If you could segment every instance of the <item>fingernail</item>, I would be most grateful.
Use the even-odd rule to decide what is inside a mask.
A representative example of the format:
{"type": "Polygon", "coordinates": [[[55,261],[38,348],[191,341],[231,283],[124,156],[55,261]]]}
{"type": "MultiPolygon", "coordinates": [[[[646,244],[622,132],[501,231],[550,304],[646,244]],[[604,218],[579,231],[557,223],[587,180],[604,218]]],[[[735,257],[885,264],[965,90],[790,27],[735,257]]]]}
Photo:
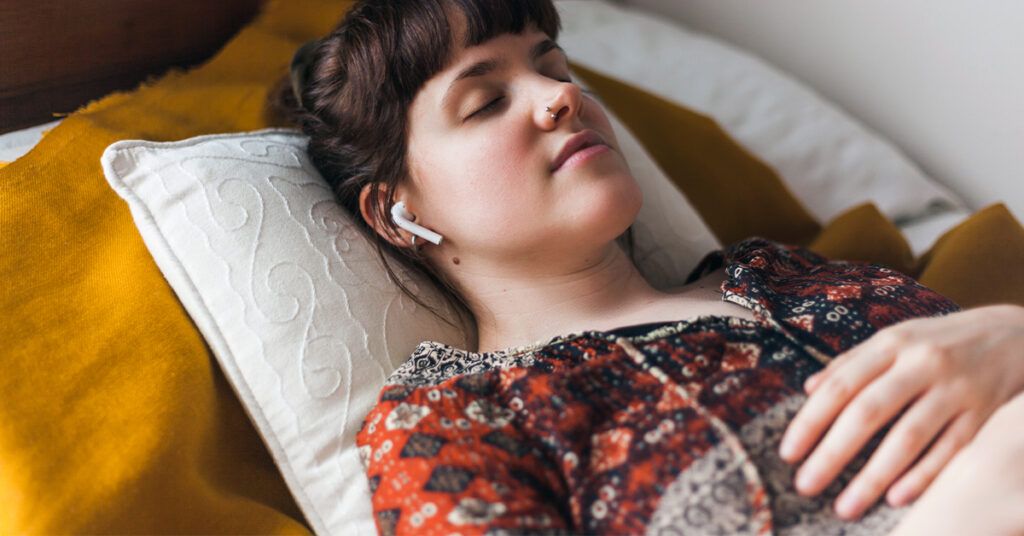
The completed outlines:
{"type": "Polygon", "coordinates": [[[909,490],[905,487],[892,487],[887,495],[887,499],[891,506],[896,507],[902,506],[909,500],[909,490]]]}
{"type": "Polygon", "coordinates": [[[796,448],[795,440],[791,434],[786,434],[783,438],[779,449],[780,457],[784,460],[788,461],[794,457],[796,448]]]}
{"type": "Polygon", "coordinates": [[[817,480],[817,475],[813,468],[803,467],[798,472],[795,484],[799,492],[807,493],[812,489],[817,480]]]}
{"type": "Polygon", "coordinates": [[[848,518],[854,516],[860,506],[860,499],[854,492],[846,492],[840,496],[835,505],[836,514],[844,518],[848,518]]]}
{"type": "Polygon", "coordinates": [[[816,383],[820,373],[815,373],[817,374],[812,375],[805,380],[804,387],[804,391],[809,391],[813,388],[816,383]]]}

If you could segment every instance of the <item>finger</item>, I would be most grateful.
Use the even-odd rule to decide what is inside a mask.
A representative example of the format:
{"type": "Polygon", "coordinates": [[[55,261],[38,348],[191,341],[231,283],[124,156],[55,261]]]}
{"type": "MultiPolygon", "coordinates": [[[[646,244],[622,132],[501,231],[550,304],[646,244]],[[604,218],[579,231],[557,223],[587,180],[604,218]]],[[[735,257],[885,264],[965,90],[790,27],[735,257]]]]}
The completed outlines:
{"type": "Polygon", "coordinates": [[[833,359],[821,370],[806,379],[804,386],[806,392],[809,396],[817,386],[821,385],[822,381],[837,371],[845,362],[849,361],[851,355],[859,354],[863,345],[854,347],[859,351],[850,350],[839,355],[833,359]]]}
{"type": "Polygon", "coordinates": [[[849,405],[844,409],[819,445],[814,450],[797,473],[796,488],[804,495],[814,495],[824,489],[877,431],[890,420],[911,400],[919,395],[928,385],[926,375],[910,373],[906,368],[894,368],[863,389],[849,405]]]}
{"type": "Polygon", "coordinates": [[[907,332],[907,326],[925,319],[912,319],[896,325],[891,325],[876,332],[866,340],[856,344],[837,356],[828,363],[826,367],[805,381],[805,389],[809,395],[828,378],[834,374],[849,362],[858,362],[863,360],[863,355],[869,355],[877,353],[894,352],[905,346],[908,341],[907,332]]]}
{"type": "Polygon", "coordinates": [[[791,464],[801,459],[818,440],[842,408],[868,383],[888,368],[893,359],[891,352],[881,350],[873,352],[857,353],[857,359],[850,359],[840,372],[830,374],[819,389],[809,397],[788,426],[780,445],[780,457],[791,464]]]}
{"type": "Polygon", "coordinates": [[[821,382],[824,377],[825,370],[820,371],[822,372],[818,372],[809,376],[804,381],[804,391],[809,395],[814,394],[814,387],[817,387],[821,382]]]}
{"type": "Polygon", "coordinates": [[[824,369],[810,376],[805,380],[804,387],[805,392],[809,395],[813,393],[814,390],[821,382],[826,376],[825,372],[828,369],[824,369]]]}
{"type": "Polygon", "coordinates": [[[957,414],[957,407],[952,403],[948,393],[933,388],[914,402],[887,434],[867,463],[840,495],[836,502],[836,512],[842,519],[852,519],[858,517],[875,503],[895,479],[901,475],[927,446],[957,414]]]}
{"type": "Polygon", "coordinates": [[[897,507],[905,505],[919,497],[946,465],[973,437],[981,425],[977,419],[967,412],[961,414],[953,420],[939,438],[929,449],[923,458],[917,463],[890,488],[887,494],[887,500],[891,506],[897,507]]]}

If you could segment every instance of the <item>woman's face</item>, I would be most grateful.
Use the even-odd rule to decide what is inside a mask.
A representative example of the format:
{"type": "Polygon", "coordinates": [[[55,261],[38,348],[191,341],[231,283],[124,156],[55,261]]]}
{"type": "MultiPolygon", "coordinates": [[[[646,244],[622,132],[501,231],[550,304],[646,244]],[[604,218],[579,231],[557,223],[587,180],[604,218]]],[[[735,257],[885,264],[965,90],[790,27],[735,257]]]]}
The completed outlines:
{"type": "Polygon", "coordinates": [[[566,55],[543,33],[530,26],[521,35],[503,34],[476,47],[458,49],[448,67],[427,82],[416,96],[409,112],[408,160],[412,180],[397,192],[421,224],[443,235],[442,253],[499,262],[551,259],[551,254],[592,254],[624,232],[634,220],[642,202],[640,189],[622,156],[611,126],[600,104],[571,83],[566,55]],[[581,161],[567,162],[552,172],[554,161],[572,135],[590,128],[611,148],[581,161]],[[487,60],[496,61],[494,69],[477,69],[476,76],[458,77],[467,68],[487,60]]]}

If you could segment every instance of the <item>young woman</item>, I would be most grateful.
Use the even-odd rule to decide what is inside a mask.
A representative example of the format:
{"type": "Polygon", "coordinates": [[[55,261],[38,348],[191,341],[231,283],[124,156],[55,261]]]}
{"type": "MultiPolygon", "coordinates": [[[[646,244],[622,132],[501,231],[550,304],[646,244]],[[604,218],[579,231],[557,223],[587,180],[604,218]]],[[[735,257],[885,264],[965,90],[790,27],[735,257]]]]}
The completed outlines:
{"type": "MultiPolygon", "coordinates": [[[[875,534],[894,528],[908,510],[902,531],[918,530],[938,512],[955,528],[947,504],[974,497],[979,510],[959,513],[972,529],[998,518],[1007,530],[1024,530],[1006,506],[965,482],[928,486],[956,453],[985,452],[995,482],[1001,470],[990,459],[1005,460],[1021,444],[1020,433],[987,427],[983,447],[962,449],[995,411],[1022,413],[1024,308],[1007,305],[960,311],[954,303],[897,272],[876,266],[827,261],[804,249],[752,237],[708,255],[681,289],[653,289],[630,259],[630,229],[643,200],[601,104],[574,84],[558,40],[559,16],[549,0],[359,1],[336,30],[299,56],[290,106],[309,137],[309,153],[345,208],[366,228],[390,274],[389,257],[423,273],[445,291],[478,345],[465,350],[426,340],[390,378],[358,437],[373,496],[377,526],[382,533],[634,533],[672,530],[688,533],[817,533],[875,534]],[[927,487],[931,510],[905,509],[927,487]]],[[[1012,478],[999,484],[1019,494],[1024,485],[1012,478]]]]}

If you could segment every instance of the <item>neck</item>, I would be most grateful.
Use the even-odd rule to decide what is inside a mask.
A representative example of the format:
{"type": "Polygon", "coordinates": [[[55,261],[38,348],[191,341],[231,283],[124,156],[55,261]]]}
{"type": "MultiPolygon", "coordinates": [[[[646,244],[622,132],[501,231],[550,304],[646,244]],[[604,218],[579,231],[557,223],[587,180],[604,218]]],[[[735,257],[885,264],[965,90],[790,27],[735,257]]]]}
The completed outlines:
{"type": "Polygon", "coordinates": [[[666,295],[649,285],[623,250],[612,241],[594,254],[582,257],[575,263],[567,263],[563,258],[554,262],[538,262],[531,266],[504,263],[488,266],[463,261],[453,276],[467,301],[476,320],[478,332],[478,352],[492,351],[542,341],[558,335],[592,329],[611,329],[622,325],[623,320],[666,295]]]}

